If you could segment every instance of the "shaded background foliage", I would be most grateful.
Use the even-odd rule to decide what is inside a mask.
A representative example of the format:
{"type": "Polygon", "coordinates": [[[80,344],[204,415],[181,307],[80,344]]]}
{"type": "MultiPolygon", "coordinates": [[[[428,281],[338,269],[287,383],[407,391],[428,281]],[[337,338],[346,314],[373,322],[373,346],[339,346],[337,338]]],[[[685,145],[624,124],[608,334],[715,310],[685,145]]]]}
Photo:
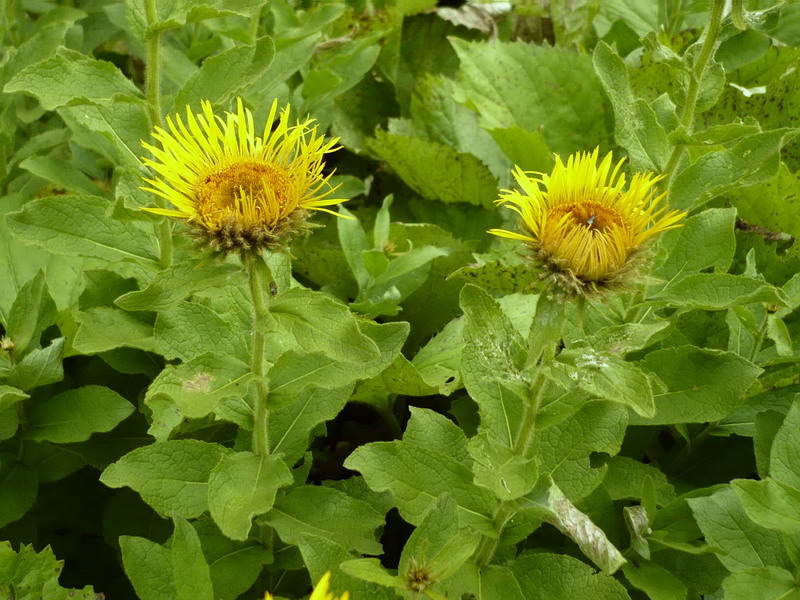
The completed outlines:
{"type": "MultiPolygon", "coordinates": [[[[797,592],[800,453],[796,306],[800,305],[797,129],[800,123],[800,4],[747,1],[744,32],[727,15],[688,124],[682,111],[710,2],[617,0],[490,3],[439,6],[428,0],[329,3],[246,0],[158,1],[157,23],[149,25],[142,2],[16,0],[5,5],[0,101],[0,323],[15,348],[0,351],[0,539],[0,590],[13,589],[19,598],[61,598],[54,555],[66,561],[60,584],[82,597],[186,597],[257,598],[267,589],[287,598],[302,597],[326,569],[357,598],[397,598],[411,566],[437,556],[435,590],[452,598],[566,598],[700,598],[774,598],[797,592]],[[291,247],[294,278],[317,295],[293,288],[272,307],[280,325],[271,354],[276,449],[275,482],[259,482],[267,502],[228,519],[213,507],[228,487],[213,481],[247,444],[247,347],[253,328],[243,275],[234,261],[202,261],[176,227],[174,264],[165,264],[151,216],[138,210],[154,200],[140,189],[140,141],[150,139],[151,120],[144,90],[148,39],[162,34],[161,113],[171,114],[206,99],[224,110],[240,95],[262,123],[274,97],[312,115],[342,143],[330,162],[355,221],[317,219],[326,225],[291,247]],[[554,156],[597,147],[627,154],[632,169],[669,172],[671,205],[691,212],[683,228],[666,234],[655,250],[648,288],[609,298],[587,308],[585,340],[570,307],[559,361],[549,375],[557,385],[543,407],[537,470],[599,527],[629,562],[614,576],[594,570],[613,571],[539,506],[525,506],[503,535],[494,563],[479,572],[467,562],[471,540],[488,529],[501,491],[475,460],[477,444],[521,401],[512,384],[497,386],[509,365],[474,349],[489,338],[505,349],[528,337],[536,282],[514,244],[484,235],[487,228],[514,224],[492,204],[514,165],[547,172],[554,156]],[[307,385],[295,384],[298,364],[327,371],[307,385]],[[336,325],[321,337],[313,321],[323,317],[336,325]],[[169,478],[178,471],[195,483],[194,488],[169,478]],[[352,562],[362,556],[378,556],[381,564],[352,562]],[[153,470],[171,482],[153,485],[153,470]]],[[[271,268],[286,271],[287,259],[271,257],[271,268]]]]}

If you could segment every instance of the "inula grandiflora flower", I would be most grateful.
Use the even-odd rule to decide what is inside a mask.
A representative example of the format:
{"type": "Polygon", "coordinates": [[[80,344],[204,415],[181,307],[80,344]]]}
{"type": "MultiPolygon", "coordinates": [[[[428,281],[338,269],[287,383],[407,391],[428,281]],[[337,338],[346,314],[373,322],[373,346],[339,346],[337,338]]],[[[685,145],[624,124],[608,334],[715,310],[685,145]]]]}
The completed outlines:
{"type": "Polygon", "coordinates": [[[555,166],[550,174],[526,172],[517,167],[513,174],[521,190],[504,190],[497,202],[509,207],[521,216],[522,233],[492,228],[492,234],[525,242],[532,249],[534,258],[560,291],[570,293],[594,293],[611,284],[622,282],[635,268],[637,255],[645,243],[656,234],[679,226],[686,213],[669,209],[662,204],[666,193],[657,194],[655,185],[663,177],[649,173],[637,173],[628,181],[622,170],[624,159],[614,163],[610,152],[600,161],[598,149],[591,153],[575,153],[565,163],[557,156],[555,166]]]}
{"type": "Polygon", "coordinates": [[[165,198],[175,208],[147,208],[150,212],[186,220],[198,236],[217,251],[258,251],[265,248],[280,250],[296,235],[309,227],[307,220],[310,210],[333,212],[326,208],[343,201],[329,196],[336,190],[330,183],[330,174],[323,175],[325,155],[336,150],[337,139],[324,139],[311,118],[291,124],[289,106],[278,112],[277,101],[273,102],[262,135],[256,135],[253,115],[238,98],[236,113],[226,113],[224,118],[214,114],[210,102],[201,101],[202,113],[194,115],[188,107],[185,122],[180,115],[167,118],[167,129],[156,128],[153,136],[161,147],[143,143],[155,159],[143,159],[158,175],[152,179],[146,179],[147,189],[165,198]]]}

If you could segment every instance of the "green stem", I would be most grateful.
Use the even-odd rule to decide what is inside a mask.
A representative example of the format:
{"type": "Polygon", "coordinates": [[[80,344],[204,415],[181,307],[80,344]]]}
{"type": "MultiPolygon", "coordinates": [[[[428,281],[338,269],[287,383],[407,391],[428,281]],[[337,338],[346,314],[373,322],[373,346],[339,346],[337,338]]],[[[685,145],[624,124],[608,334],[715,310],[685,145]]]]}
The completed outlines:
{"type": "Polygon", "coordinates": [[[743,32],[747,27],[744,17],[743,0],[732,0],[731,14],[731,18],[735,27],[743,32]]]}
{"type": "Polygon", "coordinates": [[[759,351],[760,351],[767,333],[769,318],[769,314],[766,314],[757,334],[748,357],[749,362],[753,362],[759,351]]]}
{"type": "MultiPolygon", "coordinates": [[[[721,28],[721,23],[725,0],[712,0],[710,20],[705,31],[705,37],[699,53],[690,74],[689,84],[685,101],[680,118],[680,123],[684,128],[687,135],[692,133],[694,124],[696,107],[700,86],[706,69],[716,47],[716,41],[721,28]]],[[[684,145],[679,144],[674,147],[668,160],[665,172],[667,178],[665,186],[669,187],[672,177],[685,149],[684,145]]]]}
{"type": "MultiPolygon", "coordinates": [[[[160,91],[161,53],[161,31],[151,31],[157,24],[158,18],[156,4],[156,0],[144,0],[144,4],[146,20],[147,57],[145,79],[145,91],[149,115],[152,126],[159,127],[163,125],[161,113],[160,91]]],[[[156,235],[159,242],[160,254],[160,265],[162,269],[167,269],[172,265],[173,244],[170,219],[164,218],[154,225],[156,235]]],[[[166,202],[162,201],[162,206],[166,206],[166,202]]]]}
{"type": "MultiPolygon", "coordinates": [[[[513,451],[516,455],[529,458],[536,438],[536,427],[538,414],[541,406],[541,402],[547,387],[547,380],[544,375],[545,367],[544,360],[549,361],[549,355],[553,354],[548,349],[535,377],[529,388],[529,400],[513,451]]],[[[493,519],[494,530],[498,533],[496,538],[483,537],[473,560],[481,567],[489,564],[497,548],[502,532],[517,511],[517,503],[513,501],[503,501],[493,519]]]]}
{"type": "Polygon", "coordinates": [[[252,452],[260,456],[267,456],[269,452],[269,446],[267,398],[268,391],[264,378],[264,363],[266,340],[264,329],[266,321],[269,316],[269,310],[265,299],[263,286],[259,272],[259,265],[260,257],[251,257],[245,258],[254,310],[253,345],[251,359],[251,370],[255,380],[255,391],[253,403],[254,425],[252,443],[252,452]]]}

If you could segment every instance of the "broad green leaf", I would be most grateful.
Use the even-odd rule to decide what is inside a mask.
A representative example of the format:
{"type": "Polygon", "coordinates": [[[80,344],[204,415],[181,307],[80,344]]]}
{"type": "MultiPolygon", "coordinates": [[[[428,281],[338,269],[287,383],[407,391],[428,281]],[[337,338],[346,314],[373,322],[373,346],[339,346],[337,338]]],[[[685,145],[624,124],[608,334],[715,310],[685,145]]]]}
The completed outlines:
{"type": "Polygon", "coordinates": [[[132,311],[156,311],[172,307],[192,294],[213,288],[244,284],[244,278],[240,267],[226,263],[185,262],[174,265],[168,269],[157,274],[144,290],[127,293],[117,299],[116,304],[121,308],[132,311]]]}
{"type": "Polygon", "coordinates": [[[372,600],[396,600],[398,596],[394,592],[376,584],[358,579],[347,574],[339,566],[344,562],[357,557],[337,543],[325,538],[306,534],[301,536],[298,546],[313,582],[318,582],[327,571],[332,572],[330,587],[330,591],[339,595],[346,590],[350,593],[350,598],[368,598],[372,600]]]}
{"type": "Polygon", "coordinates": [[[230,321],[202,304],[190,302],[182,302],[173,308],[159,312],[154,329],[155,344],[159,352],[168,359],[178,358],[185,362],[207,353],[217,356],[232,357],[246,359],[246,344],[244,336],[230,321]]]}
{"type": "Polygon", "coordinates": [[[19,359],[28,351],[39,347],[39,338],[44,330],[55,322],[56,306],[49,292],[44,271],[40,269],[37,274],[20,289],[9,313],[5,328],[15,345],[15,354],[19,359]]]}
{"type": "Polygon", "coordinates": [[[770,409],[757,413],[754,420],[753,445],[754,455],[759,476],[763,479],[769,475],[772,444],[786,416],[784,413],[770,409]]]}
{"type": "Polygon", "coordinates": [[[249,452],[237,452],[223,457],[211,472],[208,482],[208,500],[210,512],[221,531],[231,539],[240,540],[247,539],[251,526],[252,518],[265,513],[271,509],[278,489],[292,483],[291,474],[282,460],[273,455],[261,457],[249,452]]]}
{"type": "Polygon", "coordinates": [[[472,461],[468,448],[468,443],[464,431],[448,418],[434,411],[415,407],[410,407],[411,416],[403,434],[403,440],[436,450],[443,451],[464,465],[469,465],[472,461]]]}
{"type": "Polygon", "coordinates": [[[596,398],[620,403],[629,406],[641,417],[646,418],[654,416],[655,408],[652,387],[647,375],[634,365],[615,355],[603,353],[587,348],[577,348],[560,352],[550,371],[560,379],[563,388],[570,389],[570,382],[596,398]]]}
{"type": "Polygon", "coordinates": [[[469,450],[474,462],[472,468],[475,484],[489,490],[500,500],[513,500],[526,494],[532,490],[536,484],[538,477],[535,459],[526,459],[507,446],[498,442],[493,436],[484,433],[470,439],[469,450]]]}
{"type": "Polygon", "coordinates": [[[308,387],[293,395],[291,400],[270,411],[269,426],[269,439],[272,452],[283,454],[287,464],[294,464],[307,449],[310,435],[318,425],[336,417],[345,405],[352,392],[352,386],[347,386],[328,389],[314,386],[308,387]]]}
{"type": "Polygon", "coordinates": [[[93,433],[110,431],[134,411],[134,405],[109,388],[92,385],[63,392],[35,405],[29,416],[25,434],[25,438],[37,441],[49,441],[55,443],[69,443],[87,440],[93,433]]]}
{"type": "Polygon", "coordinates": [[[17,403],[29,397],[23,390],[7,385],[0,385],[0,410],[12,407],[17,403]]]}
{"type": "Polygon", "coordinates": [[[61,480],[86,465],[86,461],[70,447],[46,443],[28,443],[25,448],[24,463],[36,470],[38,481],[42,484],[61,480]]]}
{"type": "Polygon", "coordinates": [[[722,586],[726,600],[800,600],[800,588],[791,572],[784,569],[772,566],[764,567],[755,567],[735,572],[725,579],[722,586]]]}
{"type": "Polygon", "coordinates": [[[515,126],[513,127],[496,128],[489,131],[493,139],[513,165],[517,166],[526,171],[550,172],[554,165],[553,154],[547,145],[541,131],[531,131],[515,126]]]}
{"type": "Polygon", "coordinates": [[[279,295],[274,301],[270,302],[270,316],[276,320],[279,327],[279,334],[285,333],[294,345],[308,353],[321,352],[339,361],[368,362],[379,357],[379,349],[375,342],[359,330],[356,316],[344,305],[336,302],[324,294],[299,288],[295,288],[279,295]]]}
{"type": "Polygon", "coordinates": [[[778,171],[780,160],[780,149],[797,134],[795,129],[780,129],[756,134],[745,138],[732,147],[711,152],[702,156],[676,176],[672,185],[669,199],[670,207],[684,210],[700,206],[720,195],[739,188],[763,182],[775,176],[778,171]]]}
{"type": "Polygon", "coordinates": [[[655,394],[656,415],[648,420],[632,416],[632,423],[664,424],[681,423],[699,423],[723,419],[743,403],[744,395],[762,371],[747,360],[733,353],[687,346],[681,346],[676,348],[668,348],[648,353],[640,363],[643,369],[656,375],[667,387],[667,391],[655,394]]]}
{"type": "Polygon", "coordinates": [[[238,542],[229,539],[219,531],[212,519],[204,516],[192,523],[199,535],[206,561],[210,568],[215,600],[235,600],[253,585],[265,565],[273,561],[272,553],[257,541],[238,542]]]}
{"type": "Polygon", "coordinates": [[[800,212],[797,207],[800,196],[800,185],[795,174],[782,162],[777,175],[773,178],[753,186],[740,189],[734,194],[730,194],[730,201],[737,209],[739,217],[750,224],[757,225],[776,233],[784,233],[796,237],[800,234],[800,212]]]}
{"type": "Polygon", "coordinates": [[[685,600],[688,591],[686,585],[676,576],[656,563],[637,559],[637,564],[629,563],[623,568],[623,572],[630,583],[640,590],[644,591],[651,600],[685,600]]]}
{"type": "Polygon", "coordinates": [[[364,558],[348,560],[340,564],[340,568],[349,576],[368,582],[374,583],[385,587],[396,588],[400,588],[404,585],[404,581],[400,576],[390,574],[381,564],[379,559],[375,558],[364,558]]]}
{"type": "Polygon", "coordinates": [[[207,58],[176,95],[173,106],[176,112],[183,112],[186,106],[197,102],[197,99],[204,99],[215,105],[224,105],[242,89],[260,78],[270,65],[275,54],[275,46],[271,38],[264,36],[253,45],[238,45],[207,58]]]}
{"type": "Polygon", "coordinates": [[[576,598],[591,598],[595,600],[629,600],[629,596],[622,585],[614,579],[602,573],[598,573],[590,566],[570,556],[545,553],[537,553],[524,555],[507,564],[519,583],[526,600],[572,600],[576,598]]]}
{"type": "Polygon", "coordinates": [[[729,486],[707,497],[691,498],[687,500],[694,516],[708,543],[718,546],[724,553],[718,554],[719,559],[731,572],[753,567],[773,566],[780,567],[789,567],[788,560],[778,532],[772,531],[753,523],[748,517],[735,492],[729,486]]]}
{"type": "Polygon", "coordinates": [[[0,595],[17,600],[38,600],[42,599],[53,600],[96,600],[98,596],[90,585],[81,589],[66,589],[59,584],[59,576],[63,567],[63,561],[58,561],[49,545],[38,553],[32,545],[20,544],[18,553],[14,552],[10,542],[0,542],[0,595]]]}
{"type": "Polygon", "coordinates": [[[124,74],[111,63],[90,58],[76,51],[61,47],[57,52],[56,56],[27,67],[17,74],[4,88],[5,93],[23,92],[37,98],[44,110],[51,110],[73,103],[87,103],[109,100],[118,95],[140,96],[139,90],[124,74]]]}
{"type": "Polygon", "coordinates": [[[653,110],[644,100],[635,97],[625,63],[607,44],[601,41],[595,48],[593,59],[594,68],[614,108],[615,120],[615,137],[618,144],[627,150],[634,170],[643,170],[661,172],[666,165],[671,150],[665,131],[659,123],[653,110]]]}
{"type": "Polygon", "coordinates": [[[760,481],[746,480],[735,480],[730,484],[738,496],[747,515],[760,526],[790,534],[800,533],[800,491],[782,482],[770,479],[760,481]]]}
{"type": "Polygon", "coordinates": [[[16,434],[19,424],[19,412],[17,408],[9,406],[9,407],[0,409],[0,441],[10,439],[16,434]]]}
{"type": "Polygon", "coordinates": [[[518,425],[522,419],[525,400],[528,394],[528,386],[523,375],[527,353],[521,336],[495,300],[484,291],[476,286],[466,285],[462,290],[460,303],[465,315],[463,333],[465,343],[461,359],[461,371],[467,390],[479,406],[482,427],[509,448],[516,441],[518,425]]]}
{"type": "Polygon", "coordinates": [[[109,200],[94,196],[55,196],[33,200],[25,204],[21,211],[9,214],[7,218],[9,227],[15,236],[25,243],[41,247],[56,254],[91,257],[112,261],[124,260],[137,262],[155,268],[158,255],[156,241],[151,227],[146,229],[137,223],[116,221],[109,217],[109,200]]]}
{"type": "Polygon", "coordinates": [[[155,351],[157,347],[153,334],[153,329],[152,325],[139,319],[135,316],[122,310],[109,307],[97,307],[78,313],[76,317],[79,324],[73,343],[74,350],[84,354],[94,354],[108,351],[121,347],[127,347],[136,348],[148,351],[155,351]]]}
{"type": "Polygon", "coordinates": [[[378,130],[374,139],[368,141],[367,147],[394,170],[404,182],[422,196],[429,199],[437,199],[447,203],[466,203],[489,208],[497,195],[497,181],[486,166],[475,155],[459,152],[448,146],[412,137],[397,135],[378,130]]]}
{"type": "Polygon", "coordinates": [[[140,600],[173,600],[178,597],[170,550],[145,538],[129,536],[121,536],[119,540],[124,568],[140,600]]]}
{"type": "Polygon", "coordinates": [[[101,476],[101,481],[111,488],[130,487],[135,491],[162,516],[170,517],[174,514],[187,518],[194,518],[208,510],[207,483],[212,470],[229,451],[221,446],[196,440],[176,440],[153,444],[136,449],[107,467],[101,476]]]}
{"type": "Polygon", "coordinates": [[[19,519],[32,507],[37,497],[38,481],[35,469],[27,466],[18,461],[16,454],[8,453],[1,453],[0,458],[0,528],[19,519]]]}
{"type": "Polygon", "coordinates": [[[215,600],[209,566],[205,560],[198,535],[193,526],[183,518],[176,515],[173,519],[175,527],[170,554],[178,600],[215,600]]]}
{"type": "Polygon", "coordinates": [[[455,94],[458,101],[467,104],[480,115],[483,125],[489,129],[516,127],[529,131],[540,131],[549,146],[554,152],[564,155],[600,145],[606,148],[610,143],[611,111],[600,83],[593,70],[590,57],[564,48],[531,45],[520,42],[469,43],[453,38],[451,42],[460,60],[460,72],[455,94]]]}
{"type": "Polygon", "coordinates": [[[49,156],[34,156],[22,161],[19,166],[55,186],[64,188],[66,191],[80,194],[97,195],[100,191],[99,187],[93,183],[89,177],[76,167],[65,161],[49,156]]]}
{"type": "Polygon", "coordinates": [[[678,230],[662,237],[658,257],[653,263],[653,274],[671,283],[700,270],[712,267],[719,272],[727,271],[733,258],[736,245],[734,230],[736,218],[736,210],[729,208],[711,208],[686,219],[678,230]]]}
{"type": "Polygon", "coordinates": [[[405,578],[407,585],[418,579],[420,572],[426,572],[440,581],[448,579],[463,565],[476,550],[481,538],[459,526],[458,506],[455,500],[447,494],[441,494],[407,541],[401,556],[398,568],[400,577],[405,578]]]}
{"type": "Polygon", "coordinates": [[[466,265],[453,272],[449,277],[453,277],[462,279],[492,293],[509,294],[525,292],[535,288],[541,282],[540,275],[525,264],[507,265],[498,259],[478,266],[466,265]]]}
{"type": "Polygon", "coordinates": [[[800,423],[800,401],[795,399],[773,441],[769,461],[771,478],[800,490],[800,471],[798,467],[800,463],[800,441],[797,434],[800,423]]]}
{"type": "Polygon", "coordinates": [[[644,463],[625,456],[614,456],[608,462],[608,470],[603,483],[604,487],[609,494],[612,500],[638,500],[642,498],[644,486],[647,478],[651,479],[655,487],[657,495],[657,502],[661,507],[676,499],[675,488],[668,480],[665,474],[653,465],[644,463]]]}
{"type": "Polygon", "coordinates": [[[670,305],[707,310],[719,310],[752,303],[767,303],[781,306],[787,304],[787,299],[780,289],[772,286],[759,279],[723,273],[697,273],[686,277],[668,286],[655,296],[653,300],[665,302],[670,305]]]}
{"type": "Polygon", "coordinates": [[[296,488],[276,501],[274,508],[268,513],[265,519],[277,532],[283,541],[289,544],[298,544],[302,535],[312,535],[328,539],[349,550],[364,554],[382,554],[382,546],[376,541],[375,530],[384,524],[383,516],[366,503],[337,490],[325,487],[305,485],[296,488]]]}
{"type": "MultiPolygon", "coordinates": [[[[186,418],[201,418],[211,413],[222,398],[233,397],[245,398],[248,385],[252,379],[252,372],[249,366],[240,360],[229,356],[205,353],[181,364],[167,366],[151,384],[144,399],[147,405],[165,395],[176,406],[186,418]]],[[[169,432],[161,431],[159,439],[169,432]]]]}
{"type": "Polygon", "coordinates": [[[472,482],[473,477],[470,470],[446,454],[406,441],[378,442],[359,447],[347,458],[345,467],[361,472],[371,489],[378,491],[390,491],[403,518],[413,524],[419,524],[427,511],[435,502],[437,497],[444,492],[450,493],[459,505],[459,517],[463,523],[491,535],[493,531],[489,518],[495,503],[492,495],[486,490],[475,486],[472,482]]]}
{"type": "Polygon", "coordinates": [[[7,380],[8,383],[24,390],[28,390],[61,381],[64,377],[62,361],[64,338],[56,338],[47,348],[37,349],[30,352],[19,362],[15,365],[7,380]]]}
{"type": "MultiPolygon", "coordinates": [[[[237,15],[254,18],[254,12],[264,5],[264,0],[171,0],[158,3],[156,13],[156,22],[152,27],[151,32],[162,31],[191,23],[232,15],[237,15]]],[[[148,31],[145,11],[143,6],[138,0],[126,0],[126,4],[128,24],[138,37],[143,38],[148,31]]]]}
{"type": "Polygon", "coordinates": [[[393,394],[412,396],[429,396],[438,393],[437,389],[430,385],[424,380],[416,367],[404,356],[400,354],[392,365],[389,366],[381,375],[384,384],[389,392],[393,394]]]}

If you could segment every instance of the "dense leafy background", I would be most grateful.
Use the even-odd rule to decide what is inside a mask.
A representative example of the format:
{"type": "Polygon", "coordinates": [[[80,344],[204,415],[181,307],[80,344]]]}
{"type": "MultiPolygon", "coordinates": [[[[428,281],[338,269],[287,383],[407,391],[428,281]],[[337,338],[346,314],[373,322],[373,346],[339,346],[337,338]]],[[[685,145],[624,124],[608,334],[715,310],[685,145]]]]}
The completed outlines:
{"type": "Polygon", "coordinates": [[[143,0],[11,0],[4,5],[0,70],[0,320],[8,343],[0,352],[0,540],[0,594],[20,599],[63,598],[220,599],[305,596],[325,571],[357,600],[420,597],[407,590],[412,579],[426,573],[429,597],[459,599],[771,599],[800,597],[800,352],[795,308],[800,306],[800,180],[800,3],[746,0],[743,30],[726,14],[692,111],[684,109],[711,2],[700,0],[565,0],[437,5],[431,0],[308,2],[248,0],[158,0],[156,20],[149,23],[143,0]],[[270,457],[250,453],[253,311],[239,259],[210,260],[197,252],[180,226],[174,227],[174,254],[164,257],[161,221],[138,210],[155,199],[138,187],[153,113],[144,92],[148,44],[157,36],[161,44],[161,115],[209,100],[223,111],[240,95],[262,123],[274,98],[316,118],[343,146],[329,161],[354,220],[317,217],[322,227],[267,262],[281,293],[270,304],[269,337],[270,457]],[[532,340],[548,331],[536,282],[516,244],[485,235],[489,227],[515,228],[509,212],[492,207],[499,188],[511,186],[510,167],[548,171],[554,155],[597,148],[629,156],[630,169],[669,172],[670,204],[691,213],[684,226],[659,239],[646,287],[589,304],[582,333],[571,305],[542,406],[533,459],[511,453],[537,355],[532,340]],[[514,506],[490,565],[479,569],[471,559],[481,539],[497,537],[498,506],[514,506]]]}

